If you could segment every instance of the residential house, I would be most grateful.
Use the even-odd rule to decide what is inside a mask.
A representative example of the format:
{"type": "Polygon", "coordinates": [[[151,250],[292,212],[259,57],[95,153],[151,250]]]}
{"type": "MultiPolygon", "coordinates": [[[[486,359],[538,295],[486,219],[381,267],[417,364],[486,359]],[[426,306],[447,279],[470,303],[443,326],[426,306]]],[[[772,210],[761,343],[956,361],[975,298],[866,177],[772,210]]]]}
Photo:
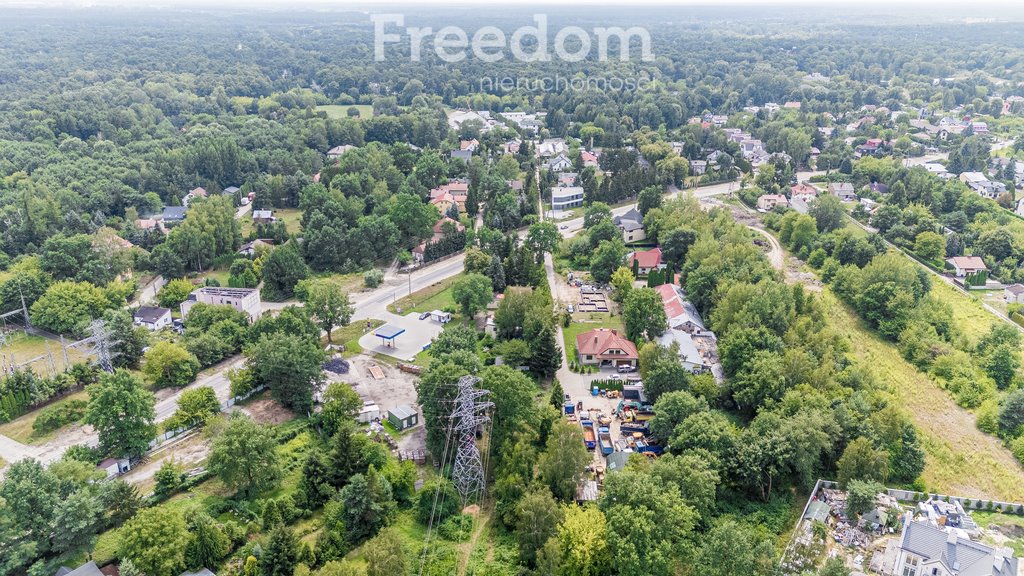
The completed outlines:
{"type": "Polygon", "coordinates": [[[541,141],[536,147],[536,153],[539,157],[546,158],[551,158],[567,152],[568,147],[564,139],[558,138],[551,138],[541,141]]]}
{"type": "Polygon", "coordinates": [[[477,139],[473,139],[469,140],[460,140],[460,150],[472,152],[476,152],[479,148],[480,144],[477,139]]]}
{"type": "Polygon", "coordinates": [[[757,197],[757,208],[760,210],[769,211],[773,210],[776,206],[788,207],[788,201],[785,195],[779,194],[765,194],[757,197]]]}
{"type": "Polygon", "coordinates": [[[520,128],[525,134],[532,135],[538,133],[541,127],[540,114],[536,114],[521,112],[505,112],[501,114],[504,119],[520,128]]]}
{"type": "Polygon", "coordinates": [[[171,310],[167,308],[143,306],[133,313],[133,323],[138,326],[142,326],[151,331],[155,331],[160,330],[171,325],[172,321],[171,310]]]}
{"type": "Polygon", "coordinates": [[[558,186],[551,188],[552,211],[556,212],[578,207],[583,205],[584,189],[578,186],[558,186]]]}
{"type": "Polygon", "coordinates": [[[522,143],[519,139],[514,139],[504,143],[502,146],[503,154],[518,154],[520,150],[522,143]]]}
{"type": "Polygon", "coordinates": [[[234,196],[240,192],[240,188],[236,186],[230,186],[223,189],[223,194],[229,196],[234,196]]]}
{"type": "Polygon", "coordinates": [[[259,289],[249,288],[202,287],[191,293],[187,299],[180,305],[182,317],[186,318],[191,307],[198,303],[214,305],[229,305],[239,311],[247,314],[252,322],[258,318],[262,311],[262,306],[259,289]]]}
{"type": "Polygon", "coordinates": [[[136,219],[135,224],[136,228],[142,231],[157,229],[164,231],[164,226],[162,220],[158,218],[154,218],[136,219]]]}
{"type": "Polygon", "coordinates": [[[576,347],[579,360],[582,364],[616,368],[622,366],[629,366],[634,368],[638,367],[639,357],[636,346],[623,335],[616,330],[607,328],[600,328],[581,333],[576,336],[576,347]]]}
{"type": "Polygon", "coordinates": [[[803,198],[807,198],[804,196],[798,196],[790,199],[790,208],[794,210],[800,214],[807,214],[809,211],[809,207],[808,202],[803,198]]]}
{"type": "Polygon", "coordinates": [[[643,251],[635,251],[628,254],[626,258],[626,266],[631,269],[636,261],[638,275],[645,275],[654,270],[664,269],[666,265],[663,261],[661,247],[656,247],[649,250],[643,251]]]}
{"type": "Polygon", "coordinates": [[[524,189],[524,181],[517,179],[515,180],[511,180],[507,181],[509,188],[513,191],[518,193],[522,193],[524,189]]]}
{"type": "Polygon", "coordinates": [[[337,160],[346,153],[352,150],[356,149],[356,146],[345,144],[347,145],[341,145],[331,148],[327,153],[327,158],[330,160],[337,160]]]}
{"type": "Polygon", "coordinates": [[[188,207],[193,200],[197,198],[206,198],[208,195],[206,190],[201,187],[196,188],[191,190],[182,198],[182,206],[188,207]]]}
{"type": "Polygon", "coordinates": [[[559,153],[559,154],[547,162],[546,165],[547,169],[552,172],[560,172],[572,167],[572,161],[563,153],[559,153]]]}
{"type": "Polygon", "coordinates": [[[740,146],[743,157],[748,160],[752,160],[763,157],[767,155],[763,143],[759,139],[748,138],[740,141],[740,146]]]}
{"type": "Polygon", "coordinates": [[[669,329],[657,339],[658,343],[663,346],[670,347],[677,344],[680,362],[687,371],[696,374],[706,373],[712,370],[713,361],[698,349],[693,335],[682,330],[669,329]]]}
{"type": "Polygon", "coordinates": [[[857,201],[857,196],[852,183],[842,182],[834,183],[829,184],[828,189],[829,193],[839,198],[844,201],[857,201]]]}
{"type": "Polygon", "coordinates": [[[461,160],[467,164],[471,161],[472,157],[472,151],[468,150],[451,150],[450,156],[452,160],[461,160]]]}
{"type": "Polygon", "coordinates": [[[590,151],[582,150],[580,154],[581,154],[581,162],[584,167],[592,167],[596,169],[599,168],[599,159],[598,155],[590,151]]]}
{"type": "Polygon", "coordinates": [[[160,219],[165,227],[182,222],[186,217],[187,207],[183,206],[168,206],[163,209],[160,219]]]}
{"type": "Polygon", "coordinates": [[[577,183],[579,175],[575,172],[560,172],[556,174],[557,181],[557,185],[564,186],[575,186],[577,183]]]}
{"type": "Polygon", "coordinates": [[[987,267],[981,257],[977,256],[958,256],[949,258],[945,261],[952,266],[954,270],[955,276],[960,278],[983,271],[988,271],[987,267]]]}
{"type": "Polygon", "coordinates": [[[453,179],[447,183],[430,191],[431,204],[437,206],[442,215],[448,214],[452,207],[456,206],[459,212],[465,212],[465,204],[468,194],[468,180],[460,179],[453,179]]]}
{"type": "Polygon", "coordinates": [[[1016,215],[1024,216],[1024,198],[1020,198],[1022,199],[1017,200],[1015,211],[1016,215]]]}
{"type": "Polygon", "coordinates": [[[906,576],[1018,576],[1018,561],[1011,548],[997,548],[970,540],[962,531],[955,528],[933,526],[930,522],[912,521],[908,513],[901,535],[895,563],[895,574],[906,576]]]}
{"type": "Polygon", "coordinates": [[[661,297],[666,315],[668,325],[670,329],[680,330],[689,334],[703,335],[707,334],[714,335],[705,326],[695,306],[687,300],[681,288],[673,284],[663,284],[655,288],[661,297]]]}
{"type": "Polygon", "coordinates": [[[994,200],[1001,194],[1006,192],[1006,186],[1001,182],[991,181],[982,172],[965,172],[960,174],[960,180],[973,190],[983,197],[994,200]]]}
{"type": "Polygon", "coordinates": [[[790,199],[799,199],[805,202],[809,202],[817,198],[819,191],[816,187],[806,183],[800,183],[791,187],[790,199]]]}
{"type": "Polygon", "coordinates": [[[433,233],[431,238],[423,242],[414,248],[411,252],[415,262],[421,262],[424,257],[425,251],[428,245],[442,240],[446,235],[446,229],[458,232],[465,231],[465,226],[458,221],[446,216],[444,216],[436,222],[432,229],[433,233]]]}
{"type": "Polygon", "coordinates": [[[252,219],[254,224],[262,223],[264,224],[271,223],[277,220],[273,215],[273,210],[252,210],[252,219]]]}
{"type": "Polygon", "coordinates": [[[1004,287],[1004,295],[1005,301],[1009,304],[1024,304],[1024,284],[1017,283],[1004,287]]]}
{"type": "Polygon", "coordinates": [[[874,193],[883,195],[888,194],[889,190],[889,186],[885,184],[877,182],[872,182],[864,188],[869,191],[874,193]]]}
{"type": "Polygon", "coordinates": [[[260,251],[264,249],[268,249],[274,246],[275,240],[267,238],[269,239],[257,239],[244,243],[237,252],[240,255],[251,257],[255,256],[260,251]]]}
{"type": "Polygon", "coordinates": [[[970,126],[974,134],[979,135],[984,135],[989,133],[989,129],[986,122],[975,122],[971,122],[970,126]]]}
{"type": "Polygon", "coordinates": [[[708,162],[704,160],[692,160],[690,164],[691,173],[696,176],[700,176],[705,174],[707,170],[708,162]]]}
{"type": "Polygon", "coordinates": [[[63,566],[58,570],[56,571],[55,576],[104,576],[97,565],[93,560],[86,563],[72,570],[72,569],[63,566]]]}
{"type": "Polygon", "coordinates": [[[857,154],[862,156],[869,155],[874,155],[879,152],[883,144],[883,139],[868,139],[865,143],[857,147],[855,151],[857,154]]]}
{"type": "Polygon", "coordinates": [[[620,229],[624,242],[628,243],[641,241],[647,238],[643,226],[643,217],[635,207],[624,214],[613,217],[613,223],[620,229]]]}
{"type": "Polygon", "coordinates": [[[783,108],[792,109],[801,109],[801,102],[797,101],[788,101],[783,104],[783,108]]]}

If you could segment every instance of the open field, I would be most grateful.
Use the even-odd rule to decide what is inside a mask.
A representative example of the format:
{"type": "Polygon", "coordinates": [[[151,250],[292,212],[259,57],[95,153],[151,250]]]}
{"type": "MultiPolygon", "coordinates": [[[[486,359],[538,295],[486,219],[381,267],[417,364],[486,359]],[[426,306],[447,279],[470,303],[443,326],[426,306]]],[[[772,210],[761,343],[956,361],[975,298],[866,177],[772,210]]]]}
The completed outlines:
{"type": "Polygon", "coordinates": [[[373,118],[373,109],[372,105],[323,105],[317,106],[316,110],[326,112],[328,118],[337,119],[348,118],[348,108],[355,107],[359,112],[359,118],[373,118]]]}
{"type": "MultiPolygon", "coordinates": [[[[926,466],[922,477],[929,490],[978,498],[1024,501],[1024,469],[998,439],[977,429],[973,415],[956,404],[937,382],[904,360],[892,344],[885,341],[833,295],[828,289],[820,296],[827,315],[838,331],[849,339],[851,356],[874,373],[877,381],[888,387],[898,405],[905,407],[918,428],[926,457],[926,466]]],[[[968,306],[954,306],[955,323],[968,322],[963,332],[970,333],[985,329],[984,311],[976,313],[968,306]]],[[[940,296],[947,286],[936,283],[940,296]]]]}
{"type": "MultiPolygon", "coordinates": [[[[43,434],[37,434],[33,429],[33,425],[39,415],[41,409],[36,409],[0,426],[0,434],[24,444],[36,445],[44,443],[53,438],[69,427],[75,424],[69,424],[59,429],[43,434]]],[[[82,389],[46,406],[49,407],[62,405],[74,400],[88,401],[88,394],[82,389]]]]}
{"type": "Polygon", "coordinates": [[[443,310],[447,307],[455,307],[451,287],[463,274],[459,274],[415,292],[411,295],[399,299],[387,307],[388,312],[406,314],[410,312],[429,312],[436,309],[443,310]]]}

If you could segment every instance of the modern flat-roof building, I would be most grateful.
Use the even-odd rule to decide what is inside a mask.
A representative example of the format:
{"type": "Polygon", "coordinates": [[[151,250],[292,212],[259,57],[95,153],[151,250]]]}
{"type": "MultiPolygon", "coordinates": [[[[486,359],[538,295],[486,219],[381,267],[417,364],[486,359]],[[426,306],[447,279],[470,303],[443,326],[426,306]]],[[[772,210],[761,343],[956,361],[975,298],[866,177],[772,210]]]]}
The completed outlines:
{"type": "Polygon", "coordinates": [[[202,287],[192,292],[189,296],[181,305],[182,318],[187,317],[189,311],[195,304],[200,303],[214,305],[229,305],[239,311],[247,314],[252,322],[258,318],[262,311],[262,305],[259,290],[252,288],[202,287]]]}
{"type": "Polygon", "coordinates": [[[552,211],[561,211],[582,206],[584,197],[584,188],[577,186],[561,186],[551,188],[552,211]]]}

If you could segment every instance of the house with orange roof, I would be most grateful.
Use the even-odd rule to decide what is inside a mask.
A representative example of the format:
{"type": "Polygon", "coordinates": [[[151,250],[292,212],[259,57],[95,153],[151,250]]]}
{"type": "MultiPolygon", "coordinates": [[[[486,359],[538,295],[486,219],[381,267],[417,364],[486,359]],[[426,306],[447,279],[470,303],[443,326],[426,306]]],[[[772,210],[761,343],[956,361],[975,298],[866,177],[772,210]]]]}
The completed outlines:
{"type": "Polygon", "coordinates": [[[626,261],[626,266],[631,269],[636,261],[637,270],[637,274],[641,275],[645,275],[656,269],[664,269],[667,265],[663,262],[661,247],[656,247],[649,250],[643,251],[637,251],[627,254],[626,261]]]}
{"type": "Polygon", "coordinates": [[[207,191],[202,187],[198,187],[194,189],[189,191],[182,199],[182,206],[188,207],[191,201],[197,198],[206,198],[208,195],[207,191]]]}
{"type": "Polygon", "coordinates": [[[791,187],[791,198],[797,198],[805,202],[809,202],[817,198],[819,191],[816,187],[806,183],[800,183],[791,187]]]}
{"type": "Polygon", "coordinates": [[[616,368],[623,366],[629,366],[634,368],[638,366],[639,356],[636,346],[616,329],[599,328],[581,333],[576,336],[576,346],[578,359],[582,364],[616,368]]]}
{"type": "Polygon", "coordinates": [[[465,231],[465,227],[462,223],[447,216],[444,216],[436,222],[432,229],[433,233],[432,237],[415,247],[411,252],[415,261],[418,262],[422,261],[428,245],[442,240],[447,235],[446,224],[450,224],[449,230],[457,232],[461,232],[465,231]]]}

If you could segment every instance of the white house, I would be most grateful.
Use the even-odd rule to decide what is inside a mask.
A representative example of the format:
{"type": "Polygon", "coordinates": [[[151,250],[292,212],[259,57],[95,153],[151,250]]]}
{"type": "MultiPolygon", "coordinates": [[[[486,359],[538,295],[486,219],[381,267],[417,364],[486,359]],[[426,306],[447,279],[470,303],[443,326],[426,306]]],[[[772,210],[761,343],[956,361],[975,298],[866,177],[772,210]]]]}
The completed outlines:
{"type": "Polygon", "coordinates": [[[1024,284],[1016,284],[1009,285],[1004,287],[1004,295],[1005,301],[1009,304],[1020,304],[1024,303],[1024,284]]]}
{"type": "Polygon", "coordinates": [[[215,305],[228,305],[239,311],[247,314],[252,322],[258,318],[262,311],[262,306],[259,289],[249,288],[202,287],[192,292],[186,300],[180,305],[183,318],[187,317],[189,311],[194,304],[201,303],[215,305]]]}
{"type": "Polygon", "coordinates": [[[988,270],[982,259],[977,256],[959,256],[950,258],[945,261],[952,266],[957,277],[964,277],[982,271],[988,270]]]}
{"type": "Polygon", "coordinates": [[[333,160],[337,160],[346,153],[356,148],[356,146],[350,145],[341,145],[330,149],[327,153],[328,159],[333,160]]]}
{"type": "Polygon", "coordinates": [[[788,206],[788,202],[787,197],[781,194],[765,194],[758,197],[757,202],[757,208],[766,211],[771,211],[777,206],[781,206],[785,207],[788,206]]]}
{"type": "Polygon", "coordinates": [[[582,187],[576,186],[561,186],[551,188],[552,211],[561,211],[582,206],[584,195],[584,191],[582,187]]]}
{"type": "Polygon", "coordinates": [[[134,312],[133,317],[133,322],[135,325],[142,326],[152,331],[156,331],[172,325],[171,310],[166,308],[143,306],[134,312]]]}
{"type": "Polygon", "coordinates": [[[572,161],[563,153],[561,153],[547,163],[548,170],[554,172],[560,172],[572,167],[572,161]]]}

